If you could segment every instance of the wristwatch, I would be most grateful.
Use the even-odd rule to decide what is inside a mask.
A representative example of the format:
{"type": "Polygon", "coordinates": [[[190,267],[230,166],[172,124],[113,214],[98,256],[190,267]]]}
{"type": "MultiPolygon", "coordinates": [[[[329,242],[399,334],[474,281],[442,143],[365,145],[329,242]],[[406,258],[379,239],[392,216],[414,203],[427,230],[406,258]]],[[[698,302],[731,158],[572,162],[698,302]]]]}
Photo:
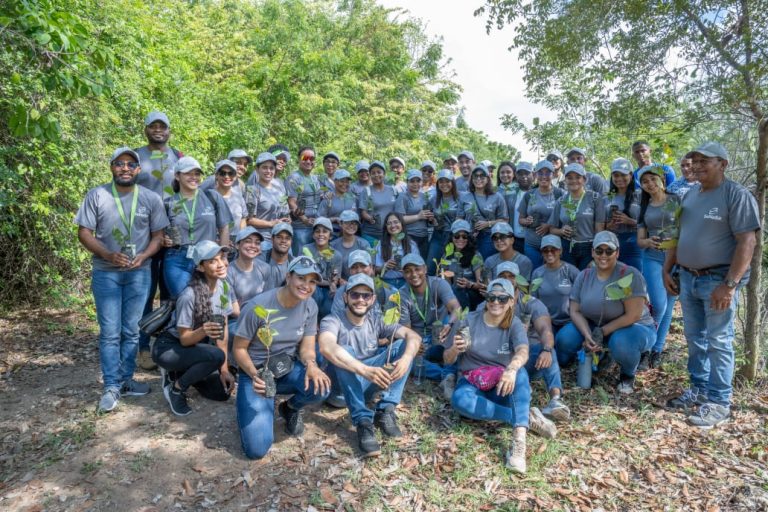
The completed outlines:
{"type": "Polygon", "coordinates": [[[548,347],[544,347],[540,350],[543,352],[546,352],[551,353],[553,349],[548,347]]]}
{"type": "Polygon", "coordinates": [[[737,286],[738,283],[735,281],[731,279],[726,279],[724,282],[724,283],[728,288],[733,289],[737,286]]]}

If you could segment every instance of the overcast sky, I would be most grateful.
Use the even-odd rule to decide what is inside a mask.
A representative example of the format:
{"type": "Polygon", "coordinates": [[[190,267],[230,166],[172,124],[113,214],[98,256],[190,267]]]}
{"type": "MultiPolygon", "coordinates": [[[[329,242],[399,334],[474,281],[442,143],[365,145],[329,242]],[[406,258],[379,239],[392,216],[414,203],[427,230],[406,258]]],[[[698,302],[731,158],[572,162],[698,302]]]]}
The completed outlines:
{"type": "Polygon", "coordinates": [[[555,117],[542,106],[533,104],[525,98],[521,67],[515,54],[507,50],[512,36],[512,30],[493,30],[490,35],[485,33],[485,17],[476,18],[473,14],[475,9],[483,4],[482,0],[377,0],[380,5],[406,9],[416,18],[420,18],[426,25],[428,36],[443,37],[444,56],[452,59],[450,66],[456,73],[454,81],[463,87],[461,103],[465,108],[466,119],[470,127],[485,132],[493,140],[514,145],[522,154],[522,159],[536,161],[537,156],[528,146],[520,135],[514,135],[502,128],[500,121],[501,114],[514,113],[525,125],[530,126],[532,118],[538,116],[545,122],[555,117]]]}

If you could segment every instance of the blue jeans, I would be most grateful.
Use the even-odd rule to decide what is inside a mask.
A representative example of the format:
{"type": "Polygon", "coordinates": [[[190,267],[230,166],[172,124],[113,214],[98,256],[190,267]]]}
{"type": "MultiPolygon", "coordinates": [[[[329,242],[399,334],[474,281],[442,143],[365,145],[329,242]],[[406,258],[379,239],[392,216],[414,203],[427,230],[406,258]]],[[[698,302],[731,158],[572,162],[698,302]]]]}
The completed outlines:
{"type": "Polygon", "coordinates": [[[514,427],[523,427],[528,428],[531,391],[528,375],[525,368],[521,368],[516,375],[515,387],[512,393],[504,397],[497,394],[495,388],[485,391],[478,389],[463,377],[459,379],[451,400],[452,406],[460,415],[477,420],[493,420],[503,422],[514,427]]]}
{"type": "MultiPolygon", "coordinates": [[[[373,421],[374,412],[366,407],[366,401],[377,391],[382,389],[363,377],[352,372],[338,367],[334,367],[336,378],[350,412],[351,421],[354,426],[364,420],[373,421]]],[[[407,379],[407,373],[385,390],[376,406],[377,410],[383,410],[390,405],[397,406],[400,402],[407,379]]],[[[387,347],[381,347],[374,356],[360,360],[363,364],[373,367],[382,367],[387,361],[387,347]]],[[[390,363],[399,360],[405,351],[407,345],[404,340],[395,340],[392,345],[390,363]]],[[[358,358],[354,348],[350,346],[343,346],[354,358],[358,358]]]]}
{"type": "Polygon", "coordinates": [[[681,286],[680,300],[683,311],[684,331],[688,346],[688,370],[693,388],[706,395],[709,401],[729,407],[732,393],[732,381],[735,363],[733,346],[734,330],[733,324],[738,304],[739,287],[749,278],[744,278],[737,288],[729,308],[721,311],[714,311],[710,305],[711,294],[724,280],[724,275],[709,275],[696,277],[681,268],[680,277],[681,286]]]}
{"type": "Polygon", "coordinates": [[[556,351],[552,350],[552,363],[548,368],[544,368],[537,370],[535,369],[536,361],[540,355],[543,347],[541,343],[536,343],[529,346],[529,358],[525,367],[529,375],[531,382],[540,377],[543,379],[549,392],[555,388],[562,390],[562,385],[559,365],[558,364],[556,351]]]}
{"type": "Polygon", "coordinates": [[[409,235],[412,240],[417,246],[419,253],[422,258],[426,258],[429,247],[429,240],[428,236],[417,236],[409,235]]]}
{"type": "Polygon", "coordinates": [[[625,233],[618,233],[617,236],[620,247],[618,260],[643,272],[643,254],[645,251],[641,250],[637,243],[637,232],[627,232],[625,233]]]}
{"type": "Polygon", "coordinates": [[[491,238],[491,229],[487,229],[480,232],[477,236],[477,252],[480,253],[484,260],[493,255],[497,253],[497,252],[491,238]]]}
{"type": "MultiPolygon", "coordinates": [[[[627,327],[618,329],[606,337],[607,344],[611,357],[620,365],[622,374],[629,377],[634,376],[641,357],[641,353],[650,350],[655,340],[655,328],[651,325],[634,324],[627,327]]],[[[559,331],[556,337],[557,360],[560,366],[566,366],[574,360],[578,351],[582,348],[584,338],[574,324],[570,322],[559,331]]],[[[590,321],[590,328],[595,327],[590,321]]]]}
{"type": "Polygon", "coordinates": [[[655,343],[651,349],[655,352],[662,352],[665,346],[666,340],[671,323],[676,297],[668,294],[663,284],[663,255],[659,256],[649,251],[644,251],[643,258],[643,267],[642,272],[646,280],[648,293],[651,305],[652,316],[657,326],[656,338],[655,343]]]}
{"type": "Polygon", "coordinates": [[[99,327],[99,353],[104,389],[120,388],[122,383],[132,378],[135,370],[135,361],[138,349],[139,335],[138,325],[148,293],[151,279],[151,272],[149,267],[128,271],[116,271],[92,270],[92,288],[99,327]]]}
{"type": "Polygon", "coordinates": [[[447,376],[453,374],[457,373],[458,368],[456,363],[448,365],[442,363],[445,347],[442,345],[431,345],[431,337],[426,336],[422,339],[425,344],[425,351],[423,355],[424,361],[424,372],[423,377],[429,380],[440,381],[447,376]]]}
{"type": "Polygon", "coordinates": [[[163,277],[171,299],[176,299],[187,286],[194,272],[195,267],[194,261],[186,256],[187,252],[187,247],[171,248],[166,250],[163,266],[163,277]]]}
{"type": "MultiPolygon", "coordinates": [[[[238,426],[240,431],[242,448],[246,456],[251,459],[260,459],[267,454],[274,440],[274,420],[275,398],[266,398],[254,391],[252,379],[244,372],[239,372],[239,378],[236,405],[238,426]]],[[[309,404],[321,402],[327,398],[327,394],[314,394],[314,387],[311,381],[308,390],[304,391],[304,383],[306,368],[297,360],[291,372],[277,380],[277,394],[282,395],[289,394],[293,395],[288,401],[290,407],[294,409],[300,409],[309,404]]]]}
{"type": "Polygon", "coordinates": [[[562,242],[563,247],[562,252],[562,260],[575,266],[580,270],[584,270],[593,260],[591,253],[592,246],[592,242],[580,242],[572,244],[569,240],[563,239],[562,242]]]}
{"type": "Polygon", "coordinates": [[[329,314],[331,310],[331,306],[333,302],[334,296],[330,294],[330,291],[329,287],[316,286],[316,288],[313,297],[318,307],[318,319],[321,319],[329,314]]]}
{"type": "Polygon", "coordinates": [[[389,278],[385,277],[381,279],[386,283],[392,286],[395,290],[399,290],[402,286],[404,286],[406,282],[404,278],[389,278]]]}
{"type": "Polygon", "coordinates": [[[430,241],[426,258],[427,270],[428,275],[436,275],[436,267],[435,260],[439,261],[445,252],[445,247],[452,239],[450,231],[439,231],[435,230],[430,241]]]}
{"type": "Polygon", "coordinates": [[[524,252],[525,256],[529,258],[533,264],[532,269],[534,270],[543,265],[544,264],[542,255],[541,254],[540,248],[534,246],[527,243],[524,246],[524,252]]]}
{"type": "Polygon", "coordinates": [[[292,251],[294,255],[302,255],[304,247],[314,242],[313,237],[313,227],[299,227],[293,226],[292,251]]]}

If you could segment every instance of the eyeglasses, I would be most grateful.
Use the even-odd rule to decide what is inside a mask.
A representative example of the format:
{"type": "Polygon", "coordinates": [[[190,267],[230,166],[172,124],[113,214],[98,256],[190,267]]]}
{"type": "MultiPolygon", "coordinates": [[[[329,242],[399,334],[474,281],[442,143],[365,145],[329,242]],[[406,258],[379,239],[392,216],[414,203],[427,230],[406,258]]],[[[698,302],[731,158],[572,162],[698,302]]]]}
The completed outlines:
{"type": "Polygon", "coordinates": [[[219,176],[224,177],[234,177],[236,176],[236,172],[219,171],[218,174],[219,176]]]}
{"type": "Polygon", "coordinates": [[[433,174],[435,171],[431,169],[425,168],[426,169],[422,169],[421,172],[427,174],[433,174]]]}
{"type": "Polygon", "coordinates": [[[511,297],[510,295],[487,295],[486,299],[488,303],[495,303],[497,302],[503,305],[507,304],[510,301],[511,297]]]}
{"type": "Polygon", "coordinates": [[[349,297],[353,300],[359,300],[361,299],[365,301],[369,301],[374,295],[373,293],[369,292],[356,292],[353,291],[349,292],[349,297]]]}
{"type": "Polygon", "coordinates": [[[495,242],[499,241],[504,240],[511,237],[511,235],[498,234],[491,236],[492,241],[495,242]]]}
{"type": "Polygon", "coordinates": [[[468,235],[464,234],[454,234],[453,237],[454,239],[461,240],[467,240],[469,239],[468,235]]]}
{"type": "Polygon", "coordinates": [[[131,170],[134,170],[139,167],[139,163],[135,162],[121,161],[114,161],[113,163],[112,161],[112,166],[119,169],[126,167],[131,170]]]}
{"type": "Polygon", "coordinates": [[[309,161],[313,162],[316,160],[315,156],[305,155],[304,154],[301,158],[302,161],[309,161]]]}
{"type": "Polygon", "coordinates": [[[594,249],[593,248],[594,253],[599,256],[605,255],[610,256],[612,256],[616,251],[617,253],[616,249],[599,247],[594,249]]]}

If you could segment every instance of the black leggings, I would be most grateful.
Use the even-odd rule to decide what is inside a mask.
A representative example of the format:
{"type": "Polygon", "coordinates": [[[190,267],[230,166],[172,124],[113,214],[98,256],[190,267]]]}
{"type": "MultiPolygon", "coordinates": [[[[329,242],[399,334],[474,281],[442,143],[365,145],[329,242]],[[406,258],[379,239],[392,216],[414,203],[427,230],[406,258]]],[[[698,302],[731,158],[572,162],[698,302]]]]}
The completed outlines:
{"type": "Polygon", "coordinates": [[[152,356],[155,363],[169,372],[171,378],[177,382],[180,389],[185,392],[190,386],[194,386],[205,398],[218,401],[226,401],[229,397],[219,377],[219,370],[225,359],[224,352],[216,346],[205,343],[187,347],[181,345],[174,337],[163,334],[157,339],[153,347],[152,356]]]}

